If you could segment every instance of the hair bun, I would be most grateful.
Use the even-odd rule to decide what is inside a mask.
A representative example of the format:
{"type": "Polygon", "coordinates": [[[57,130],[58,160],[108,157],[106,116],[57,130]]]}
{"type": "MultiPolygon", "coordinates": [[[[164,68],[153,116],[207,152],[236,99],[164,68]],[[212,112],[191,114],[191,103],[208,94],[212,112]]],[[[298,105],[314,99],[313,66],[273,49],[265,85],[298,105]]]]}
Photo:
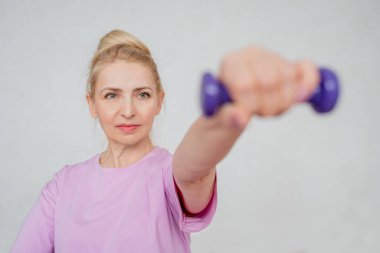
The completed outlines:
{"type": "Polygon", "coordinates": [[[140,50],[144,52],[146,54],[150,56],[151,55],[150,51],[146,45],[137,38],[131,34],[122,30],[118,29],[116,29],[111,31],[102,37],[100,41],[97,49],[97,53],[100,54],[101,52],[116,46],[118,45],[122,45],[140,50]]]}
{"type": "Polygon", "coordinates": [[[87,82],[86,92],[90,97],[94,97],[97,79],[100,72],[106,64],[114,62],[116,60],[123,60],[127,62],[131,62],[143,64],[149,68],[156,84],[157,91],[162,92],[163,90],[156,64],[147,46],[136,37],[129,33],[119,29],[115,29],[104,35],[100,40],[96,51],[91,61],[89,68],[90,69],[87,82]]]}

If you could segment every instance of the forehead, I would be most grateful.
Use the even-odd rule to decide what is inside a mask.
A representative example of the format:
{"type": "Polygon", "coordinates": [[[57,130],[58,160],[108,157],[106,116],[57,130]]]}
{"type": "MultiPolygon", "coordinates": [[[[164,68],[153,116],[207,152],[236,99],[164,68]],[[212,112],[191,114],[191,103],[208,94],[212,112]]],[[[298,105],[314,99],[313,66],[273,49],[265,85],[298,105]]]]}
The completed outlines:
{"type": "Polygon", "coordinates": [[[155,86],[154,79],[150,69],[145,65],[140,63],[132,62],[128,62],[120,60],[110,63],[106,64],[99,73],[96,84],[96,88],[100,89],[107,86],[110,86],[122,89],[134,89],[143,86],[147,86],[153,89],[155,86]]]}

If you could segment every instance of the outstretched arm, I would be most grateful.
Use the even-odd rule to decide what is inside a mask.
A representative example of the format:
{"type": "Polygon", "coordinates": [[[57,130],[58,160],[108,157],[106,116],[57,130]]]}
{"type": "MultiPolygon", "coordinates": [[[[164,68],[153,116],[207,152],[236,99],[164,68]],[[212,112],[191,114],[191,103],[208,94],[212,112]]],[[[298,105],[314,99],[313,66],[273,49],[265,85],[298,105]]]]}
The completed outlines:
{"type": "Polygon", "coordinates": [[[215,117],[211,118],[200,117],[196,120],[187,133],[175,152],[173,160],[173,171],[175,180],[178,187],[182,194],[182,203],[187,211],[191,213],[199,213],[206,207],[212,195],[215,177],[216,164],[226,156],[242,131],[236,127],[221,124],[220,119],[220,114],[215,117]]]}
{"type": "Polygon", "coordinates": [[[316,66],[309,61],[302,61],[294,63],[290,63],[278,55],[256,47],[252,46],[229,54],[223,59],[220,70],[219,78],[226,86],[234,102],[230,104],[223,105],[219,112],[212,118],[206,118],[202,116],[196,120],[187,133],[175,152],[173,160],[173,174],[185,209],[191,213],[200,213],[207,205],[212,195],[216,166],[228,153],[254,114],[265,117],[278,115],[284,112],[297,102],[301,102],[307,99],[315,88],[319,81],[318,71],[316,66]]]}

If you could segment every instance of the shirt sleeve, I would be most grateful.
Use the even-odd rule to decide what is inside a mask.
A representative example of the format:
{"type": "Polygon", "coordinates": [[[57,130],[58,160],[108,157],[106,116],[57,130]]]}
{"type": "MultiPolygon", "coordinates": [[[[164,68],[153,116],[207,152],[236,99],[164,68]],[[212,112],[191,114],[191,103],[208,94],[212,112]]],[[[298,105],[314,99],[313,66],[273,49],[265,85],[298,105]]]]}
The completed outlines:
{"type": "Polygon", "coordinates": [[[213,194],[207,206],[201,213],[194,216],[186,216],[182,209],[178,194],[177,193],[172,170],[172,157],[167,164],[166,168],[164,170],[164,176],[165,192],[169,208],[174,218],[177,222],[182,231],[187,232],[197,232],[202,230],[208,226],[211,222],[213,218],[216,211],[217,201],[217,180],[215,179],[213,194]]]}
{"type": "Polygon", "coordinates": [[[54,221],[55,207],[59,191],[59,178],[58,173],[55,173],[52,179],[43,187],[37,200],[32,207],[24,220],[20,230],[10,252],[13,253],[25,253],[29,252],[44,253],[54,253],[54,221]]]}

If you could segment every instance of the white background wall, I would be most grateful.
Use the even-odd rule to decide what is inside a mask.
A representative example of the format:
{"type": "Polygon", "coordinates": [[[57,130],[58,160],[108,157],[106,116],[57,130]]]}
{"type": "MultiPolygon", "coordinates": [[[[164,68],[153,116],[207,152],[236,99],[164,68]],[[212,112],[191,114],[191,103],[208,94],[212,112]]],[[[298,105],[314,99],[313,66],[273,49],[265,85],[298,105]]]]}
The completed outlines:
{"type": "Polygon", "coordinates": [[[101,136],[101,129],[89,115],[84,96],[87,66],[101,36],[112,29],[120,28],[135,34],[150,47],[157,61],[167,96],[165,109],[157,122],[154,135],[157,144],[173,152],[190,125],[200,113],[198,97],[200,75],[205,70],[217,71],[220,60],[226,52],[254,43],[277,52],[291,60],[310,58],[321,65],[333,67],[338,73],[342,82],[342,95],[338,106],[332,114],[321,116],[314,113],[308,105],[300,105],[279,118],[267,119],[255,118],[229,155],[219,166],[219,205],[214,221],[208,229],[193,235],[192,250],[196,252],[341,253],[380,252],[380,185],[379,107],[380,33],[380,0],[327,0],[313,1],[289,0],[277,1],[261,0],[133,1],[129,0],[117,1],[85,0],[81,1],[0,1],[0,253],[9,250],[24,219],[43,186],[63,165],[77,163],[104,149],[106,144],[101,136]]]}

